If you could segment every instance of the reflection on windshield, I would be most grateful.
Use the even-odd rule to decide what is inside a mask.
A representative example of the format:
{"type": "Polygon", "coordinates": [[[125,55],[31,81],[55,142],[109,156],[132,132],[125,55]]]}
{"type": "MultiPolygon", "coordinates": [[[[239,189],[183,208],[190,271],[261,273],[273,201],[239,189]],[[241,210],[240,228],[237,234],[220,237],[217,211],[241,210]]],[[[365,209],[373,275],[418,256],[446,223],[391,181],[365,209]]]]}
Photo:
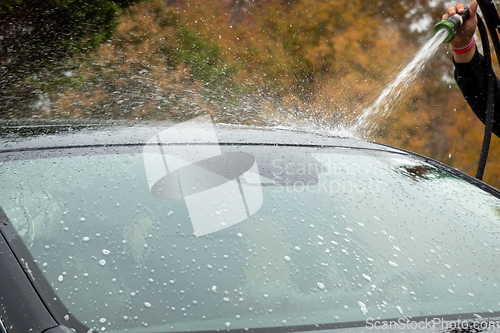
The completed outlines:
{"type": "Polygon", "coordinates": [[[415,181],[419,181],[428,180],[445,177],[454,177],[442,170],[437,169],[433,167],[425,165],[413,165],[409,166],[407,165],[403,165],[398,168],[401,174],[402,175],[410,178],[415,181]]]}
{"type": "MultiPolygon", "coordinates": [[[[102,331],[196,331],[291,326],[366,320],[370,318],[389,318],[475,312],[499,311],[499,278],[494,265],[498,258],[497,235],[500,231],[499,201],[462,180],[447,175],[422,162],[388,155],[358,155],[343,151],[312,148],[260,147],[221,147],[225,156],[250,156],[258,163],[264,204],[255,214],[237,224],[196,238],[186,200],[181,197],[159,196],[149,190],[142,153],[63,157],[4,162],[1,166],[0,203],[57,294],[72,313],[87,326],[102,331]]],[[[204,177],[218,177],[219,164],[193,166],[194,173],[205,169],[204,177]]]]}

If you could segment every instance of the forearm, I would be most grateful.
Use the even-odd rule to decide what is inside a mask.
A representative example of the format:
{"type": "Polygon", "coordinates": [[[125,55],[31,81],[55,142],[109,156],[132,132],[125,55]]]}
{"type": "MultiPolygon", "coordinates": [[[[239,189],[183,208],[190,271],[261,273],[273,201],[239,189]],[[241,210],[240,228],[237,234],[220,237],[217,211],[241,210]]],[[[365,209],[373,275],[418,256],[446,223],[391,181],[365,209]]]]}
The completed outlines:
{"type": "MultiPolygon", "coordinates": [[[[487,93],[486,88],[487,82],[487,78],[484,74],[484,58],[474,47],[475,51],[468,62],[459,63],[454,54],[455,66],[455,79],[465,98],[472,110],[484,124],[485,118],[487,93]]],[[[497,77],[495,75],[494,86],[494,92],[495,96],[494,103],[495,105],[493,131],[497,136],[500,136],[500,83],[497,77]]]]}

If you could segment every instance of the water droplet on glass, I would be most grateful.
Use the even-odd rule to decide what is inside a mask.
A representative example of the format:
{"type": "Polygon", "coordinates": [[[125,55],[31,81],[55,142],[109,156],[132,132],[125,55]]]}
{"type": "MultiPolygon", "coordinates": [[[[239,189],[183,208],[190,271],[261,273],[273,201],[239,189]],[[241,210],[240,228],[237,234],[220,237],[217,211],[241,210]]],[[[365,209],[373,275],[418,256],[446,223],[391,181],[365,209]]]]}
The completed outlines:
{"type": "Polygon", "coordinates": [[[393,267],[397,267],[399,266],[395,263],[391,261],[388,261],[389,265],[393,267]]]}
{"type": "Polygon", "coordinates": [[[83,236],[83,241],[86,242],[87,242],[91,239],[89,237],[85,236],[84,238],[83,236]]]}
{"type": "Polygon", "coordinates": [[[144,302],[144,306],[147,308],[150,308],[152,305],[148,302],[144,302]]]}
{"type": "Polygon", "coordinates": [[[110,253],[110,251],[106,249],[103,249],[102,252],[103,255],[109,255],[110,253]]]}
{"type": "Polygon", "coordinates": [[[61,274],[58,278],[58,281],[61,282],[62,282],[64,278],[63,277],[61,274]]]}
{"type": "Polygon", "coordinates": [[[106,318],[101,318],[99,319],[100,323],[105,323],[106,322],[106,318]]]}
{"type": "Polygon", "coordinates": [[[284,256],[284,260],[288,262],[291,260],[289,256],[284,256]]]}
{"type": "Polygon", "coordinates": [[[318,281],[317,286],[318,288],[322,290],[324,290],[325,286],[323,283],[319,282],[318,281]]]}
{"type": "Polygon", "coordinates": [[[371,277],[366,274],[363,274],[363,278],[371,282],[371,277]]]}
{"type": "Polygon", "coordinates": [[[368,311],[367,307],[366,306],[363,302],[359,301],[357,302],[363,315],[366,315],[368,311]]]}
{"type": "Polygon", "coordinates": [[[99,263],[101,266],[105,266],[106,265],[106,261],[103,259],[102,258],[99,262],[99,263]]]}

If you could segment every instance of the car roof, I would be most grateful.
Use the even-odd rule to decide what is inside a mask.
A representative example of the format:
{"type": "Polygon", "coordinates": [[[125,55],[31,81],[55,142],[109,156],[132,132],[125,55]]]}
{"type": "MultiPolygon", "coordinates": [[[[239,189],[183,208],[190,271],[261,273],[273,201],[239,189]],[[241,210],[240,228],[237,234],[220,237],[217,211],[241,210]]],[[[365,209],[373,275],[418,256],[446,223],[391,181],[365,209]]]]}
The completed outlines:
{"type": "MultiPolygon", "coordinates": [[[[144,144],[153,136],[175,125],[171,122],[158,122],[136,123],[121,121],[15,121],[0,122],[0,152],[52,148],[113,145],[139,145],[144,144]]],[[[407,154],[408,152],[400,149],[351,137],[343,137],[325,132],[315,132],[282,127],[263,127],[227,124],[214,124],[219,144],[285,145],[298,146],[336,147],[345,148],[379,150],[407,154]]],[[[182,144],[201,143],[198,141],[186,141],[184,136],[182,144]]],[[[182,127],[187,131],[194,127],[189,124],[182,127]]],[[[178,142],[178,138],[172,137],[169,142],[174,143],[178,142]]]]}

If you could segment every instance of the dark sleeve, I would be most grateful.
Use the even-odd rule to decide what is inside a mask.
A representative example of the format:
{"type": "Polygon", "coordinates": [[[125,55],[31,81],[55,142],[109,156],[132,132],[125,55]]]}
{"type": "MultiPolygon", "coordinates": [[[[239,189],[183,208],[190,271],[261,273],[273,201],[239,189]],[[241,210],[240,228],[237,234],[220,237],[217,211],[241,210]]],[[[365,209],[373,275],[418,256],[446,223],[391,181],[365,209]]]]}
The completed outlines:
{"type": "MultiPolygon", "coordinates": [[[[468,63],[455,63],[455,71],[454,73],[455,79],[467,102],[478,118],[484,123],[485,119],[486,101],[486,85],[487,81],[483,74],[484,58],[476,49],[473,59],[468,63]]],[[[493,133],[500,137],[500,82],[495,74],[494,87],[495,96],[494,103],[495,105],[494,112],[493,133]]]]}

